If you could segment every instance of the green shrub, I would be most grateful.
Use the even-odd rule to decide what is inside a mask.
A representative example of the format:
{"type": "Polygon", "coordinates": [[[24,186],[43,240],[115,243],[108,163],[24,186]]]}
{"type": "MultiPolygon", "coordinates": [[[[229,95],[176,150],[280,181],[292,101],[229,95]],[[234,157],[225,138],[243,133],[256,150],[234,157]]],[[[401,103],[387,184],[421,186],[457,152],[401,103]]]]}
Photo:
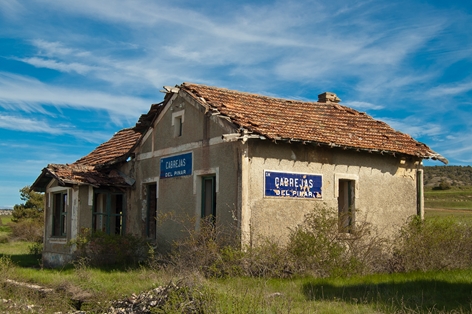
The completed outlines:
{"type": "Polygon", "coordinates": [[[472,267],[472,226],[453,217],[434,217],[423,220],[415,216],[402,229],[397,238],[394,253],[394,266],[392,271],[408,271],[419,270],[424,271],[431,270],[454,269],[472,267]]]}
{"type": "Polygon", "coordinates": [[[43,222],[39,220],[28,219],[24,219],[17,222],[13,222],[9,223],[11,230],[10,238],[14,240],[25,241],[38,242],[42,242],[43,238],[43,234],[44,226],[43,222]]]}
{"type": "Polygon", "coordinates": [[[175,242],[170,257],[173,267],[179,271],[201,272],[205,277],[217,277],[240,276],[283,278],[298,275],[312,274],[318,276],[341,276],[383,271],[386,267],[388,256],[385,246],[386,242],[375,235],[370,225],[359,221],[350,234],[339,233],[337,211],[323,206],[307,214],[303,223],[290,232],[290,241],[285,246],[270,239],[264,239],[256,246],[241,249],[237,242],[228,240],[232,234],[226,234],[218,229],[211,220],[202,220],[198,231],[190,230],[187,237],[175,242]]]}
{"type": "Polygon", "coordinates": [[[370,224],[357,217],[357,221],[349,233],[339,232],[339,219],[337,210],[322,205],[305,215],[304,222],[291,231],[288,249],[293,256],[299,272],[312,274],[319,277],[336,276],[348,276],[382,271],[388,256],[387,241],[377,236],[370,224]]]}
{"type": "Polygon", "coordinates": [[[270,239],[266,239],[256,246],[247,249],[241,261],[241,266],[244,271],[244,276],[255,277],[278,278],[286,278],[299,274],[294,257],[286,247],[270,239]]]}
{"type": "Polygon", "coordinates": [[[94,232],[92,233],[90,229],[84,228],[80,233],[78,237],[70,242],[69,245],[77,245],[76,258],[85,258],[93,266],[122,265],[134,265],[139,262],[144,261],[147,257],[147,250],[148,246],[146,240],[130,235],[110,235],[100,232],[94,232]]]}
{"type": "Polygon", "coordinates": [[[28,250],[29,254],[36,255],[34,256],[40,257],[42,253],[43,249],[43,243],[41,242],[33,242],[32,244],[28,246],[28,250]]]}
{"type": "MultiPolygon", "coordinates": [[[[235,261],[240,257],[241,251],[237,244],[237,242],[226,229],[220,228],[216,225],[211,217],[205,219],[201,219],[199,230],[188,228],[185,229],[187,236],[181,239],[174,241],[172,249],[168,257],[175,269],[181,271],[199,271],[208,277],[219,277],[226,276],[234,266],[235,261]]],[[[194,225],[191,223],[181,222],[183,226],[194,225]]]]}
{"type": "Polygon", "coordinates": [[[10,256],[2,255],[4,256],[0,256],[0,272],[1,278],[7,278],[8,275],[11,269],[12,268],[14,267],[14,263],[12,261],[10,256]]]}

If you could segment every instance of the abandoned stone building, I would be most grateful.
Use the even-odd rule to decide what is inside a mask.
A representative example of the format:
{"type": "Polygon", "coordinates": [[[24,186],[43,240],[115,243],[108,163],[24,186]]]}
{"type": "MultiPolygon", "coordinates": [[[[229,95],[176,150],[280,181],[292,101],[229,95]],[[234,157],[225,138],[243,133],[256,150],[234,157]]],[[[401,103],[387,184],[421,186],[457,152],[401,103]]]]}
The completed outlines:
{"type": "Polygon", "coordinates": [[[422,159],[437,159],[447,163],[446,159],[423,144],[364,113],[339,104],[339,99],[334,93],[322,93],[316,103],[281,99],[195,84],[185,83],[175,87],[165,87],[164,101],[151,106],[149,112],[142,115],[135,127],[118,131],[109,141],[99,146],[88,155],[71,164],[49,164],[42,172],[32,186],[34,190],[46,193],[45,227],[43,261],[46,266],[62,265],[72,259],[75,247],[67,244],[84,228],[115,234],[130,233],[156,241],[158,248],[165,250],[173,240],[182,236],[182,229],[173,218],[158,221],[158,217],[190,217],[196,231],[202,218],[211,215],[218,226],[229,226],[243,245],[256,245],[259,239],[271,237],[284,242],[290,228],[300,223],[306,213],[322,203],[339,212],[341,232],[349,232],[356,223],[356,217],[363,217],[386,232],[392,232],[411,215],[423,215],[422,159]]]}

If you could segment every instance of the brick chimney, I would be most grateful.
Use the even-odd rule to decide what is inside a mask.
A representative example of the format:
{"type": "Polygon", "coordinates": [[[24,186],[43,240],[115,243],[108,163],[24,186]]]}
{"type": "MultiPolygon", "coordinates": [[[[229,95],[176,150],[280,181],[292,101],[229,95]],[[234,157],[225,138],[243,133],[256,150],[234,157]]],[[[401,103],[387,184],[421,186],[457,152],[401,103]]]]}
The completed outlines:
{"type": "Polygon", "coordinates": [[[318,102],[323,103],[331,102],[338,103],[342,100],[336,96],[338,95],[334,94],[336,93],[328,92],[324,92],[326,93],[319,94],[318,97],[318,102]]]}

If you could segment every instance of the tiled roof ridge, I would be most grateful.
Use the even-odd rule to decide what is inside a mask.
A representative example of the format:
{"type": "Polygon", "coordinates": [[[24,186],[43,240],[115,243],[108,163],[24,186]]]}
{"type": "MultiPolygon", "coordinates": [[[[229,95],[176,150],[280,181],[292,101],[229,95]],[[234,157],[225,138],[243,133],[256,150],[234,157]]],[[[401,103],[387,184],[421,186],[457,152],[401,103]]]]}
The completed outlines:
{"type": "Polygon", "coordinates": [[[187,87],[194,86],[199,86],[205,88],[217,90],[226,92],[231,93],[237,95],[241,95],[241,94],[253,97],[261,98],[265,98],[268,100],[273,100],[280,101],[286,103],[297,103],[310,104],[329,105],[334,107],[338,106],[345,110],[351,110],[355,111],[360,114],[367,114],[365,113],[338,103],[330,102],[321,102],[305,100],[291,99],[283,98],[280,96],[272,96],[254,93],[250,92],[240,91],[222,87],[212,86],[202,84],[187,82],[185,82],[181,85],[187,87]]]}
{"type": "Polygon", "coordinates": [[[435,152],[427,145],[416,140],[409,135],[394,129],[384,121],[375,119],[366,113],[338,103],[329,101],[323,102],[317,101],[291,100],[200,84],[185,82],[179,87],[203,106],[208,106],[215,113],[230,120],[234,125],[271,140],[320,144],[347,149],[363,150],[371,152],[388,153],[393,155],[402,154],[424,158],[438,159],[447,164],[447,159],[435,152]]]}

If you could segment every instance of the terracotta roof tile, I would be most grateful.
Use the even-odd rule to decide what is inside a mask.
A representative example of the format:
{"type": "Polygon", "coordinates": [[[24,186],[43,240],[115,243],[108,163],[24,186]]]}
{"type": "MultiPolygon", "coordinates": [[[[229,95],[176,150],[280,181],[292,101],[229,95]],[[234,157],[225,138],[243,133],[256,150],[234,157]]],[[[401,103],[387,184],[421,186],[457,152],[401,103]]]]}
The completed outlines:
{"type": "Polygon", "coordinates": [[[113,169],[108,169],[104,166],[124,161],[130,155],[133,148],[137,144],[141,134],[130,128],[121,130],[114,134],[112,138],[106,142],[100,145],[90,153],[72,164],[50,164],[43,169],[42,173],[33,184],[32,188],[39,191],[44,191],[51,178],[58,180],[60,185],[73,184],[87,184],[95,186],[108,186],[123,187],[132,185],[132,181],[124,175],[113,169]]]}
{"type": "Polygon", "coordinates": [[[415,140],[408,135],[394,130],[384,122],[376,120],[364,113],[336,103],[307,102],[275,98],[214,87],[189,83],[184,83],[179,87],[197,101],[210,106],[221,114],[230,118],[233,123],[248,130],[273,140],[286,140],[312,142],[339,147],[395,153],[417,156],[423,158],[437,158],[447,163],[446,159],[433,151],[426,145],[415,140]]]}
{"type": "Polygon", "coordinates": [[[90,153],[76,161],[74,164],[80,164],[92,166],[99,165],[103,165],[111,163],[122,157],[127,157],[127,155],[130,151],[136,144],[141,135],[140,133],[131,128],[127,128],[119,131],[113,135],[111,139],[104,143],[100,145],[90,153]]]}
{"type": "Polygon", "coordinates": [[[62,184],[87,184],[95,186],[119,186],[124,187],[129,185],[124,178],[115,170],[105,171],[101,170],[101,171],[96,170],[93,166],[88,166],[77,164],[50,164],[42,171],[46,171],[50,175],[58,180],[62,184]]]}

